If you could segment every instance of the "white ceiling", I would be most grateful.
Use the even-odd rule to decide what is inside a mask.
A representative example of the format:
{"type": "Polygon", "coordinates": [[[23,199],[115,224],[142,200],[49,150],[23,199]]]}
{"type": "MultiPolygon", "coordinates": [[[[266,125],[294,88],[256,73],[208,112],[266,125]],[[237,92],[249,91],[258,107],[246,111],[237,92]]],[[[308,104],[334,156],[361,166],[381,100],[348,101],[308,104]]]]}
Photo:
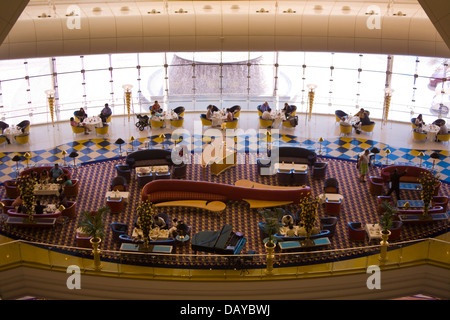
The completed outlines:
{"type": "Polygon", "coordinates": [[[48,5],[49,1],[31,0],[0,47],[0,59],[52,56],[136,52],[247,51],[318,51],[372,53],[450,57],[450,51],[417,0],[396,1],[388,13],[388,0],[355,1],[298,0],[284,1],[54,1],[54,7],[48,5]],[[367,23],[369,19],[380,19],[380,29],[369,29],[367,23]],[[68,29],[67,21],[73,22],[79,18],[80,29],[68,29]],[[80,17],[67,17],[72,4],[80,17]],[[380,15],[367,15],[367,10],[380,8],[380,15]],[[44,13],[51,16],[47,18],[38,18],[44,13]],[[187,13],[176,13],[181,9],[187,13]],[[160,13],[148,14],[153,10],[160,13]],[[256,13],[262,9],[268,12],[256,13]],[[399,11],[407,16],[398,15],[399,11]]]}

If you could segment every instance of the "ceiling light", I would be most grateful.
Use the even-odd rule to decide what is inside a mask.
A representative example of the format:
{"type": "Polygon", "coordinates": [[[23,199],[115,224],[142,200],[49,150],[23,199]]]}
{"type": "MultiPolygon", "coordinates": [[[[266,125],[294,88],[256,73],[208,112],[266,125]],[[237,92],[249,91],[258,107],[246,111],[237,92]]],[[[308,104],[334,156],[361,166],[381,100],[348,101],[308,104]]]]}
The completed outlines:
{"type": "Polygon", "coordinates": [[[183,13],[187,13],[189,12],[185,11],[181,8],[177,11],[174,12],[177,13],[181,13],[179,14],[183,13]]]}
{"type": "Polygon", "coordinates": [[[392,14],[395,16],[406,16],[406,14],[405,14],[401,11],[397,11],[399,12],[392,14]]]}
{"type": "Polygon", "coordinates": [[[93,13],[97,15],[101,14],[102,10],[102,8],[98,7],[94,7],[92,10],[93,13]]]}
{"type": "Polygon", "coordinates": [[[314,11],[321,12],[323,9],[324,8],[320,5],[315,5],[314,7],[314,11]]]}
{"type": "Polygon", "coordinates": [[[349,6],[343,6],[341,10],[342,10],[342,12],[346,14],[350,13],[351,9],[351,7],[349,6]]]}
{"type": "Polygon", "coordinates": [[[290,8],[286,9],[288,10],[283,11],[283,13],[296,13],[296,11],[295,11],[290,8]]]}
{"type": "Polygon", "coordinates": [[[378,15],[378,13],[373,10],[371,10],[365,13],[367,15],[378,15]]]}
{"type": "Polygon", "coordinates": [[[239,10],[240,9],[239,5],[234,4],[234,5],[231,6],[231,10],[239,10]]]}
{"type": "Polygon", "coordinates": [[[124,7],[121,7],[120,11],[124,13],[128,13],[130,10],[131,9],[127,6],[122,6],[124,7]]]}
{"type": "Polygon", "coordinates": [[[159,14],[162,12],[155,10],[157,9],[153,9],[150,11],[146,13],[151,14],[159,14]]]}
{"type": "Polygon", "coordinates": [[[255,11],[258,13],[267,13],[270,11],[266,11],[264,8],[260,8],[262,9],[255,11]]]}
{"type": "Polygon", "coordinates": [[[47,13],[43,13],[37,17],[40,18],[49,18],[52,16],[50,15],[45,14],[47,13]]]}
{"type": "Polygon", "coordinates": [[[206,11],[208,11],[212,10],[212,6],[210,5],[206,5],[202,8],[206,11]]]}

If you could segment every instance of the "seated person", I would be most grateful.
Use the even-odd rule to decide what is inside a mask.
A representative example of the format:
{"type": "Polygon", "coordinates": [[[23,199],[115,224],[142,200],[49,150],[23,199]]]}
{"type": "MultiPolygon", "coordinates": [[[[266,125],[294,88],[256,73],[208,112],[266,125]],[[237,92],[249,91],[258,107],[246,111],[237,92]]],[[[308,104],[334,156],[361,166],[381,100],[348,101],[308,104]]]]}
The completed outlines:
{"type": "Polygon", "coordinates": [[[159,216],[155,216],[155,226],[158,227],[160,228],[158,229],[164,229],[166,227],[166,223],[163,217],[159,216]]]}
{"type": "Polygon", "coordinates": [[[291,215],[288,214],[283,216],[281,221],[283,225],[287,227],[288,226],[291,224],[294,224],[294,221],[291,215]]]}
{"type": "Polygon", "coordinates": [[[292,107],[287,103],[285,103],[283,109],[281,110],[284,114],[287,120],[288,118],[289,120],[289,118],[293,112],[294,111],[292,107]]]}
{"type": "Polygon", "coordinates": [[[76,111],[75,111],[74,115],[78,118],[80,122],[83,122],[88,116],[87,114],[84,110],[84,108],[80,108],[80,110],[76,111]]]}
{"type": "Polygon", "coordinates": [[[438,132],[438,134],[446,134],[448,133],[448,129],[445,124],[446,123],[441,123],[440,128],[438,132]]]}
{"type": "Polygon", "coordinates": [[[185,221],[180,220],[177,225],[177,230],[179,235],[182,236],[186,236],[188,234],[189,228],[184,222],[185,221]]]}
{"type": "Polygon", "coordinates": [[[58,207],[62,205],[63,206],[66,208],[70,207],[70,205],[67,200],[67,199],[62,191],[58,197],[58,207]]]}
{"type": "Polygon", "coordinates": [[[270,109],[269,105],[267,101],[265,101],[260,107],[260,111],[264,113],[265,111],[270,110],[270,109]]]}
{"type": "Polygon", "coordinates": [[[34,210],[36,214],[43,214],[46,207],[45,205],[41,205],[40,200],[36,200],[36,205],[34,206],[34,210]]]}
{"type": "Polygon", "coordinates": [[[174,218],[172,222],[173,222],[173,224],[171,228],[169,230],[169,238],[176,238],[177,234],[178,236],[178,231],[177,227],[178,223],[178,219],[174,218]]]}
{"type": "Polygon", "coordinates": [[[227,113],[227,116],[225,121],[228,122],[232,122],[234,119],[234,113],[230,110],[232,109],[228,108],[226,109],[227,113]]]}
{"type": "Polygon", "coordinates": [[[213,110],[213,106],[211,105],[210,104],[207,108],[206,119],[208,120],[212,120],[213,110]]]}
{"type": "Polygon", "coordinates": [[[67,175],[63,175],[62,180],[63,178],[62,185],[65,186],[71,186],[72,184],[72,180],[70,179],[69,178],[67,175]]]}
{"type": "Polygon", "coordinates": [[[422,114],[420,114],[416,117],[415,124],[419,129],[419,127],[422,128],[425,124],[425,122],[423,120],[422,114]]]}
{"type": "Polygon", "coordinates": [[[271,112],[271,108],[270,107],[265,111],[264,111],[261,117],[264,120],[272,120],[271,112]]]}
{"type": "Polygon", "coordinates": [[[371,121],[369,117],[369,113],[368,111],[361,108],[360,111],[354,116],[358,116],[360,120],[357,124],[366,125],[372,124],[371,123],[371,121]]]}
{"type": "Polygon", "coordinates": [[[296,235],[295,231],[294,226],[293,224],[289,224],[288,229],[286,232],[286,236],[289,237],[295,237],[296,235]]]}
{"type": "Polygon", "coordinates": [[[150,108],[150,112],[152,115],[157,113],[161,113],[162,111],[162,109],[158,102],[159,101],[155,101],[153,105],[150,108]]]}
{"type": "Polygon", "coordinates": [[[56,179],[62,178],[62,177],[64,174],[63,170],[61,169],[57,163],[56,162],[54,166],[51,170],[50,168],[50,180],[51,182],[55,182],[58,180],[56,179]]]}
{"type": "Polygon", "coordinates": [[[75,117],[71,117],[70,120],[70,122],[71,126],[78,127],[83,127],[86,135],[87,133],[88,135],[88,132],[92,131],[90,130],[85,126],[86,125],[80,122],[78,122],[73,118],[75,117]]]}
{"type": "Polygon", "coordinates": [[[351,126],[351,124],[347,121],[347,117],[345,116],[344,116],[341,118],[340,125],[345,126],[351,126]]]}
{"type": "Polygon", "coordinates": [[[107,122],[107,118],[112,114],[112,111],[109,106],[107,102],[104,107],[101,111],[99,116],[101,119],[103,123],[105,123],[107,122]]]}
{"type": "Polygon", "coordinates": [[[39,183],[44,184],[48,183],[50,180],[49,174],[47,170],[42,170],[42,171],[39,178],[39,183]]]}

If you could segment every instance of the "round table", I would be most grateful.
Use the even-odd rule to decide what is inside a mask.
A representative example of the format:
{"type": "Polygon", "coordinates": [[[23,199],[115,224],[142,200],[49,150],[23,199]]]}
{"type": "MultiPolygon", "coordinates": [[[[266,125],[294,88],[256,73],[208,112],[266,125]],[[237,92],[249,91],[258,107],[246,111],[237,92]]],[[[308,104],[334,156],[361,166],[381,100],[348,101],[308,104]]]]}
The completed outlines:
{"type": "Polygon", "coordinates": [[[437,133],[438,133],[440,128],[436,125],[432,124],[428,124],[423,127],[423,130],[426,132],[427,136],[427,140],[430,141],[435,141],[436,139],[437,133]]]}
{"type": "Polygon", "coordinates": [[[95,127],[102,123],[102,121],[100,117],[98,116],[87,117],[82,123],[90,130],[92,131],[96,128],[95,127]]]}

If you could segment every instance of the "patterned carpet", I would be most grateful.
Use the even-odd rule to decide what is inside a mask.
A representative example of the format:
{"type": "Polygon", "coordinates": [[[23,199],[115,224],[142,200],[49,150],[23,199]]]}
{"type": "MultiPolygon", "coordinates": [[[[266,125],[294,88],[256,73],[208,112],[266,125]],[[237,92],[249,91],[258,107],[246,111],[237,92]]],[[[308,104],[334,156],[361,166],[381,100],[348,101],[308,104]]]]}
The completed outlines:
{"type": "MultiPolygon", "coordinates": [[[[360,221],[364,223],[378,223],[379,219],[376,209],[376,197],[368,193],[368,184],[359,182],[356,161],[333,157],[333,151],[327,148],[324,155],[317,160],[328,162],[327,177],[336,177],[340,184],[340,192],[344,198],[335,236],[331,240],[331,249],[354,248],[344,254],[339,250],[324,254],[311,254],[306,257],[295,255],[276,260],[276,265],[281,266],[315,263],[339,259],[347,259],[370,253],[370,249],[360,247],[379,244],[375,242],[353,242],[348,239],[347,224],[352,221],[360,221]]],[[[78,161],[87,162],[79,167],[74,176],[80,180],[80,193],[76,199],[78,216],[83,210],[95,210],[104,205],[106,192],[112,179],[116,174],[115,165],[124,162],[124,157],[118,157],[116,148],[112,148],[113,144],[106,140],[98,141],[91,140],[81,143],[74,143],[72,147],[81,152],[78,161]],[[92,161],[93,154],[101,154],[92,161]],[[107,154],[110,159],[102,159],[107,154]],[[110,150],[102,153],[101,149],[110,150]],[[107,152],[113,152],[113,157],[107,152]]],[[[228,202],[225,212],[220,215],[196,209],[167,207],[157,209],[167,213],[171,219],[176,218],[183,220],[192,227],[192,235],[199,231],[210,230],[219,230],[223,224],[232,224],[235,230],[244,233],[247,241],[242,253],[250,252],[264,253],[263,236],[258,227],[258,222],[262,221],[261,215],[254,209],[249,209],[248,204],[241,202],[228,202]]],[[[104,256],[105,260],[161,266],[199,268],[225,268],[224,259],[207,259],[208,253],[199,253],[203,258],[191,257],[192,252],[190,244],[175,246],[175,252],[188,255],[184,257],[157,259],[151,256],[135,258],[128,255],[111,253],[104,256]]],[[[1,226],[1,233],[11,237],[76,247],[75,233],[78,218],[63,225],[58,225],[52,229],[29,229],[1,226]]],[[[207,173],[207,181],[233,184],[237,180],[246,179],[265,184],[278,185],[274,176],[259,176],[255,165],[257,153],[252,150],[248,141],[243,146],[248,151],[239,154],[238,164],[217,176],[212,176],[207,173]]],[[[119,250],[119,244],[113,242],[109,225],[113,222],[125,222],[130,226],[128,232],[130,234],[134,222],[137,217],[136,209],[140,201],[140,188],[139,190],[134,175],[129,185],[130,199],[123,213],[106,216],[107,233],[101,247],[105,250],[119,250]]],[[[420,225],[404,225],[400,241],[439,235],[449,230],[446,222],[420,225]]],[[[201,180],[201,167],[193,160],[199,154],[192,154],[192,164],[188,165],[187,180],[201,180]]],[[[354,153],[359,148],[363,149],[368,142],[345,141],[340,138],[342,148],[351,148],[354,153]]],[[[309,178],[313,196],[318,196],[323,191],[323,180],[316,180],[309,178]]],[[[405,191],[403,195],[405,199],[418,199],[421,195],[416,191],[405,191]]],[[[263,260],[255,259],[246,263],[247,267],[264,267],[263,260]]],[[[450,184],[443,182],[440,194],[450,195],[450,184]]],[[[370,168],[370,175],[379,176],[380,166],[370,168]]],[[[161,138],[153,137],[154,147],[161,147],[161,138]]],[[[300,207],[293,205],[285,207],[293,212],[297,212],[300,207]]],[[[320,218],[325,215],[324,208],[320,206],[318,214],[320,218]]],[[[4,188],[0,188],[0,198],[4,198],[4,188]]],[[[79,250],[69,249],[68,251],[80,254],[79,250]]],[[[52,150],[53,155],[61,152],[52,150]]],[[[139,144],[135,141],[134,149],[139,144]]],[[[292,145],[292,143],[282,141],[286,144],[292,145]]],[[[49,198],[43,201],[53,201],[49,198]]],[[[308,145],[303,141],[302,146],[308,145]]]]}

